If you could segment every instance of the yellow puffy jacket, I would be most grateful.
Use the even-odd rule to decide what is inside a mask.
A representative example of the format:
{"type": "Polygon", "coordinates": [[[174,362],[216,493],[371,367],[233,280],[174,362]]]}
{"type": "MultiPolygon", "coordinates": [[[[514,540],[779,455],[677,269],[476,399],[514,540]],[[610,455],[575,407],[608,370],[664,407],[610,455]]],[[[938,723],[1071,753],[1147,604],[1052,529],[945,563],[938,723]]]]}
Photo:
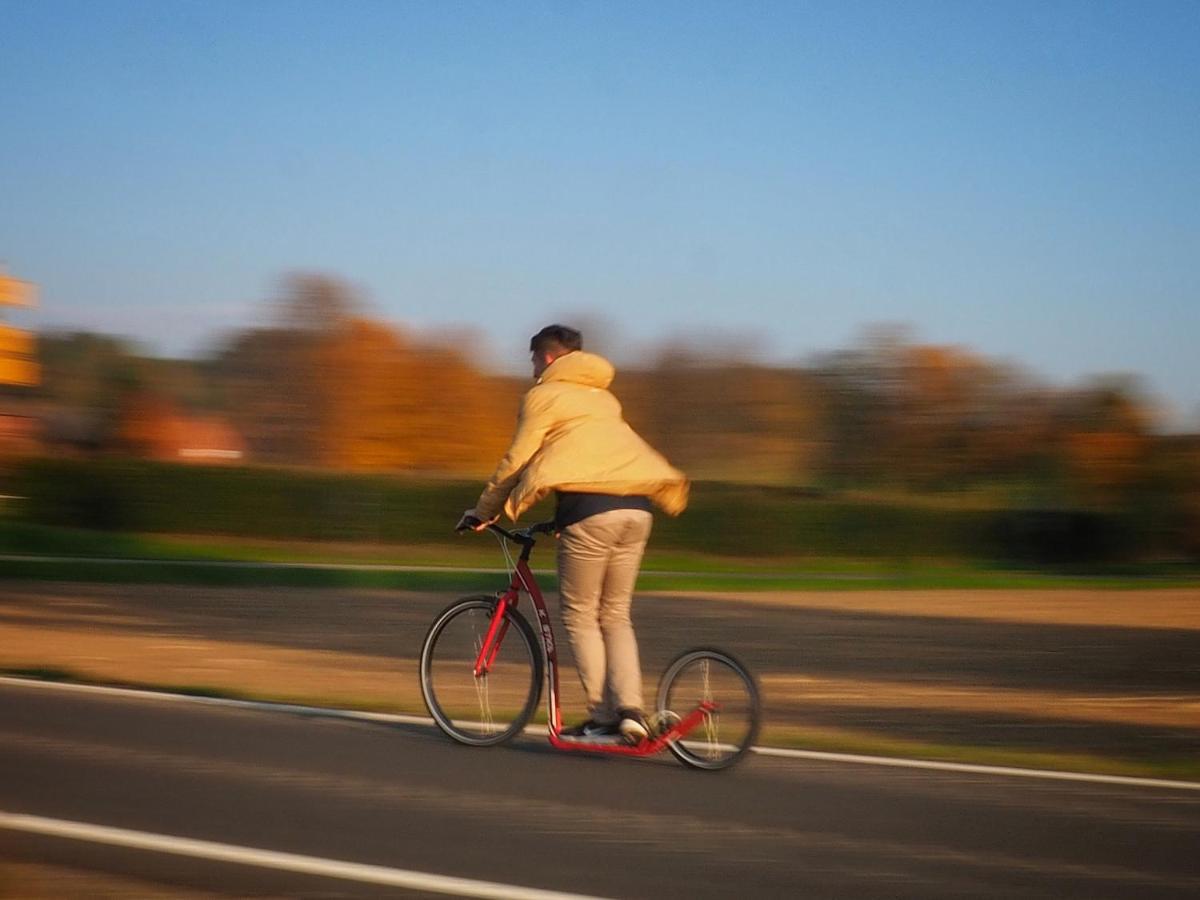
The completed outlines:
{"type": "Polygon", "coordinates": [[[576,350],[553,361],[523,398],[513,441],[474,508],[480,519],[489,520],[503,511],[513,520],[553,490],[622,495],[644,495],[668,514],[677,515],[688,505],[689,480],[632,430],[622,417],[620,403],[607,389],[616,374],[613,366],[600,356],[576,350]]]}

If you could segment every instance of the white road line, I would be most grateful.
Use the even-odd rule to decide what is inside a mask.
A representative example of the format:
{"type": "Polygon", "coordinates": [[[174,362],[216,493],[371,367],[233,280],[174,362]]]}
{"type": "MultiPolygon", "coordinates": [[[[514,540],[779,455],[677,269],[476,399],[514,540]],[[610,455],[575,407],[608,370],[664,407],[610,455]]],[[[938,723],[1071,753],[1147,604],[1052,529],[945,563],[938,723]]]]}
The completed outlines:
{"type": "Polygon", "coordinates": [[[0,676],[0,685],[5,685],[137,699],[239,708],[260,711],[285,712],[303,715],[338,718],[362,721],[375,721],[399,724],[433,726],[433,720],[428,717],[412,715],[377,713],[274,702],[246,700],[173,693],[148,689],[124,688],[50,681],[27,678],[0,676]]]}
{"type": "MultiPolygon", "coordinates": [[[[753,746],[750,752],[770,757],[929,770],[995,776],[1007,776],[1148,788],[1200,791],[1200,782],[1196,782],[1015,767],[973,764],[760,746],[753,746]]],[[[158,691],[88,685],[0,676],[0,685],[7,685],[170,702],[181,702],[354,720],[425,726],[434,726],[433,719],[422,716],[365,712],[291,704],[185,695],[158,691]]],[[[525,729],[526,734],[545,735],[545,726],[533,725],[525,729]]]]}
{"type": "Polygon", "coordinates": [[[29,815],[0,812],[0,829],[16,831],[209,860],[239,864],[303,874],[424,891],[462,897],[495,898],[502,900],[601,900],[591,896],[478,880],[266,850],[29,815]]]}
{"type": "Polygon", "coordinates": [[[1108,775],[1096,773],[1081,773],[1053,770],[1047,770],[898,758],[756,746],[751,748],[752,752],[766,756],[908,768],[990,775],[1010,776],[1144,787],[1149,787],[1200,791],[1200,782],[1189,782],[1141,777],[1108,775]]]}

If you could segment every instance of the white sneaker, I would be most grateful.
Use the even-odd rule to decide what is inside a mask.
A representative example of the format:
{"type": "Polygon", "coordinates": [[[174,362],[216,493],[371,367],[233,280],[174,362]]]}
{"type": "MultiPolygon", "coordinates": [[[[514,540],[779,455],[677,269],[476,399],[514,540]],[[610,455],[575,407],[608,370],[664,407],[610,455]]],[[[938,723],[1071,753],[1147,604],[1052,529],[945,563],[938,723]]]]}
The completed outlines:
{"type": "Polygon", "coordinates": [[[649,736],[649,728],[640,710],[632,709],[622,709],[620,713],[620,720],[618,726],[618,732],[625,742],[632,745],[638,744],[646,740],[649,736]]]}

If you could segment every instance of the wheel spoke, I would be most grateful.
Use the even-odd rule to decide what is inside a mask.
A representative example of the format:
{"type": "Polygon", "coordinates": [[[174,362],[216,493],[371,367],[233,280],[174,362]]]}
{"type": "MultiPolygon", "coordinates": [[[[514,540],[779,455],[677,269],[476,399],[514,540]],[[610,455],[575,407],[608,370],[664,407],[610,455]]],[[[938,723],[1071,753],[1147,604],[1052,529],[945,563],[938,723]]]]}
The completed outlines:
{"type": "MultiPolygon", "coordinates": [[[[490,700],[488,694],[488,672],[485,671],[475,677],[474,680],[480,712],[480,720],[487,732],[492,733],[495,729],[495,724],[491,712],[490,700]]],[[[484,636],[476,634],[474,645],[477,658],[482,651],[484,636]]]]}
{"type": "MultiPolygon", "coordinates": [[[[718,753],[718,739],[719,727],[718,714],[712,710],[707,710],[704,716],[705,733],[708,741],[708,751],[711,758],[716,758],[718,753]]],[[[711,680],[711,660],[703,659],[700,664],[702,686],[701,691],[701,698],[704,703],[713,703],[711,680]]]]}

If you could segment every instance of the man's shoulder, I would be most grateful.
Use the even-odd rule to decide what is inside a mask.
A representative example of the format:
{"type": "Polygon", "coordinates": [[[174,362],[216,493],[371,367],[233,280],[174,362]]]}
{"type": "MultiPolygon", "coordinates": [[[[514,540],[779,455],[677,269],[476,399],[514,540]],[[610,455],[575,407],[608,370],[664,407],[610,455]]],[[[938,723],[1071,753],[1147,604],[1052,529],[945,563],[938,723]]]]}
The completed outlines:
{"type": "Polygon", "coordinates": [[[560,409],[566,412],[577,409],[581,403],[587,408],[593,402],[591,398],[612,398],[611,393],[604,389],[567,381],[556,380],[548,382],[539,382],[527,390],[523,397],[522,408],[525,413],[549,412],[560,409]]]}
{"type": "Polygon", "coordinates": [[[551,396],[554,394],[555,383],[540,382],[539,381],[526,390],[522,398],[527,401],[533,399],[541,398],[551,396]]]}
{"type": "Polygon", "coordinates": [[[547,400],[564,394],[568,394],[578,390],[586,390],[585,386],[565,381],[555,380],[538,382],[528,389],[523,397],[528,400],[547,400]]]}
{"type": "Polygon", "coordinates": [[[549,408],[557,396],[561,393],[557,388],[557,383],[538,382],[528,389],[523,396],[521,406],[526,413],[544,410],[549,408]]]}

